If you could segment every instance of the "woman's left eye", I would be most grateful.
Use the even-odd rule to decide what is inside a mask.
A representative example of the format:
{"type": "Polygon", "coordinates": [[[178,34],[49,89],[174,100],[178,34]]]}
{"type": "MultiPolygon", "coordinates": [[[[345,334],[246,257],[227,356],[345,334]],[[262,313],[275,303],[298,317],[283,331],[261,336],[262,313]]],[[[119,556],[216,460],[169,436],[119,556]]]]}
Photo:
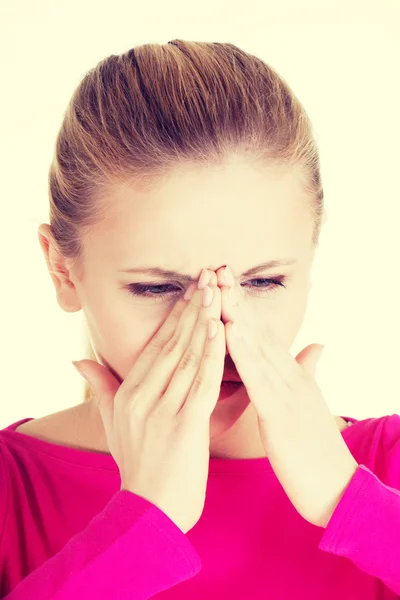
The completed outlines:
{"type": "MultiPolygon", "coordinates": [[[[153,284],[128,284],[127,288],[130,294],[141,297],[156,299],[168,297],[172,297],[183,290],[171,284],[158,284],[160,285],[153,284]],[[169,291],[163,291],[167,289],[169,288],[169,291]],[[158,292],[154,292],[154,290],[158,290],[158,292]]],[[[250,280],[250,287],[259,291],[262,293],[270,293],[277,290],[280,287],[286,288],[285,282],[287,278],[286,275],[271,279],[256,279],[250,280]],[[256,285],[253,282],[261,282],[256,285]]],[[[243,284],[245,287],[249,284],[243,284]]]]}

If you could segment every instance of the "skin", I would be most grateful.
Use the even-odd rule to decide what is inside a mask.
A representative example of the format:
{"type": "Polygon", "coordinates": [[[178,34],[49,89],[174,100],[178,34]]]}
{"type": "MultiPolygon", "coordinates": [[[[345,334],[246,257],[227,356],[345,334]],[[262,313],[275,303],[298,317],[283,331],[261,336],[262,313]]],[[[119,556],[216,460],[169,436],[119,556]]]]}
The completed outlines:
{"type": "MultiPolygon", "coordinates": [[[[219,286],[223,285],[222,270],[228,264],[240,287],[245,308],[260,328],[270,328],[286,348],[290,349],[303,323],[311,284],[310,274],[315,252],[311,239],[313,223],[301,185],[301,176],[298,171],[286,172],[280,167],[269,167],[257,165],[234,155],[224,166],[180,169],[157,189],[145,193],[127,185],[110,189],[106,219],[94,228],[89,237],[83,238],[85,255],[85,279],[81,278],[78,264],[73,264],[59,253],[48,224],[40,224],[39,239],[56,292],[59,306],[67,312],[84,311],[89,335],[98,360],[122,382],[147,344],[166,319],[174,304],[190,284],[148,275],[122,273],[118,270],[147,265],[176,270],[198,279],[203,267],[216,272],[219,286]],[[164,298],[134,297],[123,287],[133,283],[173,286],[160,291],[172,291],[164,298]],[[241,273],[266,260],[296,258],[295,264],[262,271],[244,280],[241,273]],[[266,284],[263,280],[287,276],[284,287],[251,287],[266,284]]],[[[249,458],[266,457],[258,432],[257,415],[244,387],[227,401],[217,403],[211,418],[210,456],[217,458],[249,458]]],[[[108,448],[100,415],[93,403],[80,404],[57,414],[59,428],[68,444],[107,452],[108,448]],[[79,422],[79,440],[71,437],[79,422]]],[[[237,372],[228,352],[225,358],[226,369],[237,372]]],[[[340,417],[335,417],[340,429],[346,424],[340,417]]]]}

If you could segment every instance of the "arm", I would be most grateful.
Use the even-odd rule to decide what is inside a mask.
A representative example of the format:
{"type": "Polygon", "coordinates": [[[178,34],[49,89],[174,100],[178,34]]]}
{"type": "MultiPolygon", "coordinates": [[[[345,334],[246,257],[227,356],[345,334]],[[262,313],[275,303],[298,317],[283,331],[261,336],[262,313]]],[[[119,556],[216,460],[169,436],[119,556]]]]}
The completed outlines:
{"type": "Polygon", "coordinates": [[[19,583],[4,599],[9,600],[22,600],[28,598],[39,600],[69,600],[82,597],[103,600],[114,598],[121,600],[144,600],[197,574],[201,568],[200,558],[182,531],[156,506],[139,496],[126,490],[119,490],[102,511],[92,519],[86,529],[71,538],[61,550],[19,583]]]}
{"type": "Polygon", "coordinates": [[[323,551],[329,552],[350,559],[354,564],[367,573],[379,579],[393,592],[400,594],[400,491],[386,485],[371,471],[365,466],[360,464],[328,522],[318,548],[323,551]]]}

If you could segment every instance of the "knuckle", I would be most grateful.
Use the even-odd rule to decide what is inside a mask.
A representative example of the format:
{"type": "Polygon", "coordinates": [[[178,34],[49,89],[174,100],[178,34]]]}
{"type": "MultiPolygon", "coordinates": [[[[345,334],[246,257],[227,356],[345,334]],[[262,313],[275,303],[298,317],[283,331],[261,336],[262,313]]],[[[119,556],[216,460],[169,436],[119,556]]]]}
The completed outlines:
{"type": "Polygon", "coordinates": [[[137,380],[136,382],[132,382],[129,388],[124,390],[123,398],[122,402],[124,403],[128,403],[134,401],[138,398],[141,398],[143,395],[143,386],[137,380]]]}
{"type": "Polygon", "coordinates": [[[156,421],[160,421],[165,428],[165,419],[167,419],[170,427],[174,427],[174,420],[176,417],[176,409],[173,403],[168,401],[168,397],[164,396],[160,401],[155,404],[153,408],[151,413],[151,417],[156,421]]]}
{"type": "Polygon", "coordinates": [[[145,421],[148,417],[148,411],[146,408],[144,403],[136,402],[131,402],[128,406],[126,411],[125,416],[129,418],[133,418],[137,421],[145,421]]]}
{"type": "Polygon", "coordinates": [[[186,308],[186,314],[195,313],[196,315],[199,311],[200,306],[201,308],[201,302],[200,300],[198,304],[195,300],[192,299],[192,301],[190,301],[186,308]]]}
{"type": "Polygon", "coordinates": [[[182,358],[178,366],[179,371],[180,370],[185,370],[198,365],[200,361],[200,356],[191,348],[189,348],[185,353],[182,358]]]}
{"type": "Polygon", "coordinates": [[[152,357],[159,354],[163,349],[168,342],[162,335],[158,332],[151,340],[144,349],[142,355],[148,356],[152,357]]]}
{"type": "Polygon", "coordinates": [[[148,353],[152,355],[157,354],[163,349],[167,342],[166,340],[160,337],[156,336],[148,347],[148,353]]]}
{"type": "Polygon", "coordinates": [[[207,361],[207,364],[216,364],[220,361],[219,356],[216,351],[217,349],[217,344],[207,344],[204,353],[205,360],[207,361]]]}
{"type": "Polygon", "coordinates": [[[125,408],[123,415],[124,419],[132,423],[134,422],[142,427],[146,422],[148,418],[148,411],[146,411],[143,405],[133,405],[131,404],[125,408]]]}
{"type": "Polygon", "coordinates": [[[168,355],[172,354],[179,346],[180,342],[180,338],[178,334],[176,333],[168,340],[163,348],[163,351],[168,355]]]}
{"type": "Polygon", "coordinates": [[[183,300],[182,303],[178,302],[175,303],[170,313],[171,318],[172,318],[177,322],[178,322],[181,316],[183,311],[186,307],[186,300],[183,300]]]}
{"type": "Polygon", "coordinates": [[[195,377],[192,385],[192,389],[193,393],[197,393],[201,390],[202,393],[204,393],[208,390],[206,390],[207,385],[206,384],[206,380],[203,374],[201,373],[197,373],[196,377],[195,377]]]}
{"type": "Polygon", "coordinates": [[[119,398],[119,410],[121,410],[124,416],[129,418],[133,416],[140,419],[147,416],[146,405],[144,401],[145,392],[143,388],[139,383],[135,385],[130,387],[129,391],[125,393],[123,398],[119,398]]]}

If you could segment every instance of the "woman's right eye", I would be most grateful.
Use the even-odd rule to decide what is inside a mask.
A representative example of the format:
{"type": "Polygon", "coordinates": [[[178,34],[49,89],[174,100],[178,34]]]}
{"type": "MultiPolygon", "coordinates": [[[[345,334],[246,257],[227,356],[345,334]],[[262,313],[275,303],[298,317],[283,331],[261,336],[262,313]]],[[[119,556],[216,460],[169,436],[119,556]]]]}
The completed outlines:
{"type": "Polygon", "coordinates": [[[154,299],[164,298],[173,296],[178,291],[183,291],[178,288],[169,284],[156,285],[140,284],[130,284],[126,286],[130,294],[137,297],[142,297],[154,299]],[[176,292],[172,291],[166,292],[163,290],[170,288],[176,292]],[[152,290],[162,290],[160,291],[154,291],[152,290]]]}

